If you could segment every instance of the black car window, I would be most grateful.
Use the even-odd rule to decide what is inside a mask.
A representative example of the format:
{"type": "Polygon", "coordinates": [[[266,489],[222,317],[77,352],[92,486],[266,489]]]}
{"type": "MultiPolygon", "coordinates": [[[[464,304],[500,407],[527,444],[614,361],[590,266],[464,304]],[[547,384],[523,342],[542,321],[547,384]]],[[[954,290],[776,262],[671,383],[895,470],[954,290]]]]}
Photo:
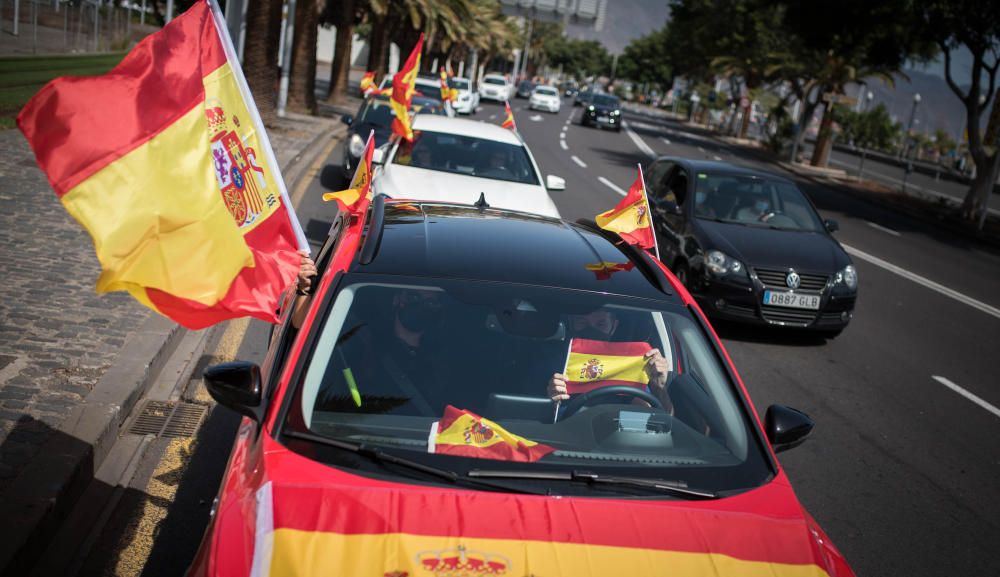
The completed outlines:
{"type": "Polygon", "coordinates": [[[674,164],[672,161],[664,160],[660,160],[654,162],[644,174],[644,178],[648,191],[649,195],[656,199],[663,198],[663,187],[665,184],[665,178],[674,164]]]}
{"type": "Polygon", "coordinates": [[[725,221],[757,226],[765,226],[790,230],[797,230],[818,232],[824,230],[821,219],[805,196],[790,182],[753,176],[728,173],[699,173],[697,177],[694,213],[697,218],[725,221]]]}
{"type": "Polygon", "coordinates": [[[595,94],[592,98],[591,103],[595,105],[607,107],[619,107],[619,101],[616,97],[604,94],[595,94]]]}
{"type": "Polygon", "coordinates": [[[425,131],[419,131],[412,142],[401,142],[393,160],[393,164],[472,176],[534,185],[539,184],[539,180],[524,146],[454,134],[425,131]]]}
{"type": "Polygon", "coordinates": [[[386,127],[390,126],[395,116],[395,114],[390,105],[388,98],[371,98],[362,107],[358,114],[358,121],[369,124],[382,127],[386,127]]]}
{"type": "Polygon", "coordinates": [[[682,166],[674,166],[670,171],[665,174],[661,182],[656,188],[655,198],[660,201],[671,202],[681,206],[685,200],[688,180],[687,176],[687,172],[682,166]]]}

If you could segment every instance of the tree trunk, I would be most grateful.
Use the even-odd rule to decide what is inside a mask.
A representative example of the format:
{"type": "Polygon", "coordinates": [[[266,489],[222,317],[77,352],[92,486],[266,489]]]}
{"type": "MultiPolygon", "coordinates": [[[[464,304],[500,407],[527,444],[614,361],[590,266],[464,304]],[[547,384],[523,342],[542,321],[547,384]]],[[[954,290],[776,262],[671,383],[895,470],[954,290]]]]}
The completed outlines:
{"type": "Polygon", "coordinates": [[[327,98],[328,103],[334,104],[342,101],[348,96],[347,89],[351,64],[350,60],[354,27],[355,0],[342,0],[338,19],[335,24],[337,30],[333,57],[331,67],[330,89],[327,98]]]}
{"type": "Polygon", "coordinates": [[[386,73],[387,67],[388,37],[387,16],[375,16],[370,36],[370,44],[369,61],[367,71],[375,71],[375,81],[377,85],[386,73]]]}
{"type": "Polygon", "coordinates": [[[316,66],[316,47],[318,32],[318,17],[317,0],[297,0],[295,19],[292,59],[289,84],[288,108],[293,111],[306,114],[316,114],[315,86],[316,66]]]}
{"type": "Polygon", "coordinates": [[[806,94],[804,99],[802,100],[803,104],[801,113],[799,119],[794,119],[799,127],[798,131],[794,138],[793,147],[800,150],[805,137],[808,126],[812,118],[819,103],[817,102],[810,102],[808,98],[808,94],[806,94]]]}
{"type": "Polygon", "coordinates": [[[276,111],[276,94],[279,77],[277,60],[281,21],[281,0],[249,0],[247,11],[247,22],[244,52],[244,68],[247,80],[263,122],[267,126],[273,126],[277,120],[276,111]]]}
{"type": "Polygon", "coordinates": [[[826,167],[827,165],[833,141],[833,133],[832,126],[833,122],[832,103],[826,103],[824,108],[819,131],[811,160],[811,165],[817,167],[826,167]]]}

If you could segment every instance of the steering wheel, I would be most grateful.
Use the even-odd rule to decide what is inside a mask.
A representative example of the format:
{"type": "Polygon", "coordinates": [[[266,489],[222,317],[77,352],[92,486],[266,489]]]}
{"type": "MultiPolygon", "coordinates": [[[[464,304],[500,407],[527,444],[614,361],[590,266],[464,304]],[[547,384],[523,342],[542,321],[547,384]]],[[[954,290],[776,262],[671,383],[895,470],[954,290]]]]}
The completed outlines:
{"type": "Polygon", "coordinates": [[[582,408],[590,401],[599,398],[615,395],[626,395],[640,399],[659,409],[664,410],[662,403],[657,397],[644,390],[622,385],[611,386],[594,389],[585,393],[580,394],[567,403],[563,412],[563,418],[571,416],[577,412],[582,408]]]}

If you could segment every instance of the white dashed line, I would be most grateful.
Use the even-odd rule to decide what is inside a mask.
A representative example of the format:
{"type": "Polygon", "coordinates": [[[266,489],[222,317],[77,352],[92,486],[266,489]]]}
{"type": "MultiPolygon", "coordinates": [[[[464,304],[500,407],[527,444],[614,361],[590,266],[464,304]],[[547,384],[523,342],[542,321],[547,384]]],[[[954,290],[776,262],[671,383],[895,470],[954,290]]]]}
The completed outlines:
{"type": "Polygon", "coordinates": [[[626,196],[627,192],[616,185],[609,180],[602,176],[599,176],[598,180],[622,196],[626,196]]]}
{"type": "Polygon", "coordinates": [[[567,131],[568,127],[567,126],[563,126],[565,127],[562,127],[561,132],[565,133],[567,131]]]}
{"type": "Polygon", "coordinates": [[[1000,310],[994,307],[963,294],[874,256],[847,245],[842,245],[846,251],[852,255],[932,290],[1000,319],[1000,310]]]}
{"type": "Polygon", "coordinates": [[[667,145],[671,145],[672,144],[670,140],[668,138],[664,137],[662,137],[661,140],[662,141],[667,145]]]}
{"type": "Polygon", "coordinates": [[[568,150],[569,148],[565,141],[566,140],[560,140],[560,145],[563,150],[568,150]]]}
{"type": "Polygon", "coordinates": [[[720,161],[723,159],[720,156],[716,155],[714,155],[713,158],[716,161],[720,161]]]}
{"type": "Polygon", "coordinates": [[[655,158],[657,155],[641,138],[630,129],[629,124],[623,122],[622,126],[629,137],[641,151],[651,158],[655,158]]]}
{"type": "Polygon", "coordinates": [[[560,134],[560,139],[563,140],[566,138],[566,134],[567,133],[563,132],[561,133],[560,134]]]}
{"type": "Polygon", "coordinates": [[[489,116],[489,119],[492,120],[496,119],[497,115],[495,114],[489,116]]]}
{"type": "Polygon", "coordinates": [[[576,164],[583,168],[587,168],[587,164],[575,155],[572,155],[571,158],[576,164]]]}
{"type": "Polygon", "coordinates": [[[867,221],[866,222],[867,225],[873,228],[897,237],[902,236],[899,232],[877,224],[873,222],[867,221]]]}
{"type": "Polygon", "coordinates": [[[697,147],[700,152],[704,153],[705,151],[704,147],[700,146],[697,147]]]}
{"type": "Polygon", "coordinates": [[[974,394],[968,391],[944,377],[935,375],[931,375],[933,379],[993,414],[1000,418],[1000,409],[974,394]]]}

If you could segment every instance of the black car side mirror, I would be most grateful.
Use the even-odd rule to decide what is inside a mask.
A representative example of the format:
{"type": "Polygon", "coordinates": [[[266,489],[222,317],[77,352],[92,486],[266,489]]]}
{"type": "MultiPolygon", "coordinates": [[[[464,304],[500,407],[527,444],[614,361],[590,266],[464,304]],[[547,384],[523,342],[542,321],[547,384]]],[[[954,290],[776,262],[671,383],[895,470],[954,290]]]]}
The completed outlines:
{"type": "Polygon", "coordinates": [[[343,115],[341,118],[342,123],[343,123],[348,126],[351,126],[353,122],[353,116],[351,115],[343,115]]]}
{"type": "Polygon", "coordinates": [[[208,392],[218,403],[239,413],[253,419],[259,423],[263,416],[261,404],[262,398],[260,367],[254,363],[243,361],[235,361],[212,366],[207,368],[204,372],[204,378],[208,392]]]}
{"type": "Polygon", "coordinates": [[[766,410],[765,421],[765,433],[775,452],[781,452],[795,447],[804,442],[814,427],[815,423],[807,414],[792,408],[781,405],[772,405],[766,410]]]}
{"type": "Polygon", "coordinates": [[[835,232],[839,230],[839,224],[836,220],[828,219],[824,221],[825,228],[831,233],[835,232]]]}

